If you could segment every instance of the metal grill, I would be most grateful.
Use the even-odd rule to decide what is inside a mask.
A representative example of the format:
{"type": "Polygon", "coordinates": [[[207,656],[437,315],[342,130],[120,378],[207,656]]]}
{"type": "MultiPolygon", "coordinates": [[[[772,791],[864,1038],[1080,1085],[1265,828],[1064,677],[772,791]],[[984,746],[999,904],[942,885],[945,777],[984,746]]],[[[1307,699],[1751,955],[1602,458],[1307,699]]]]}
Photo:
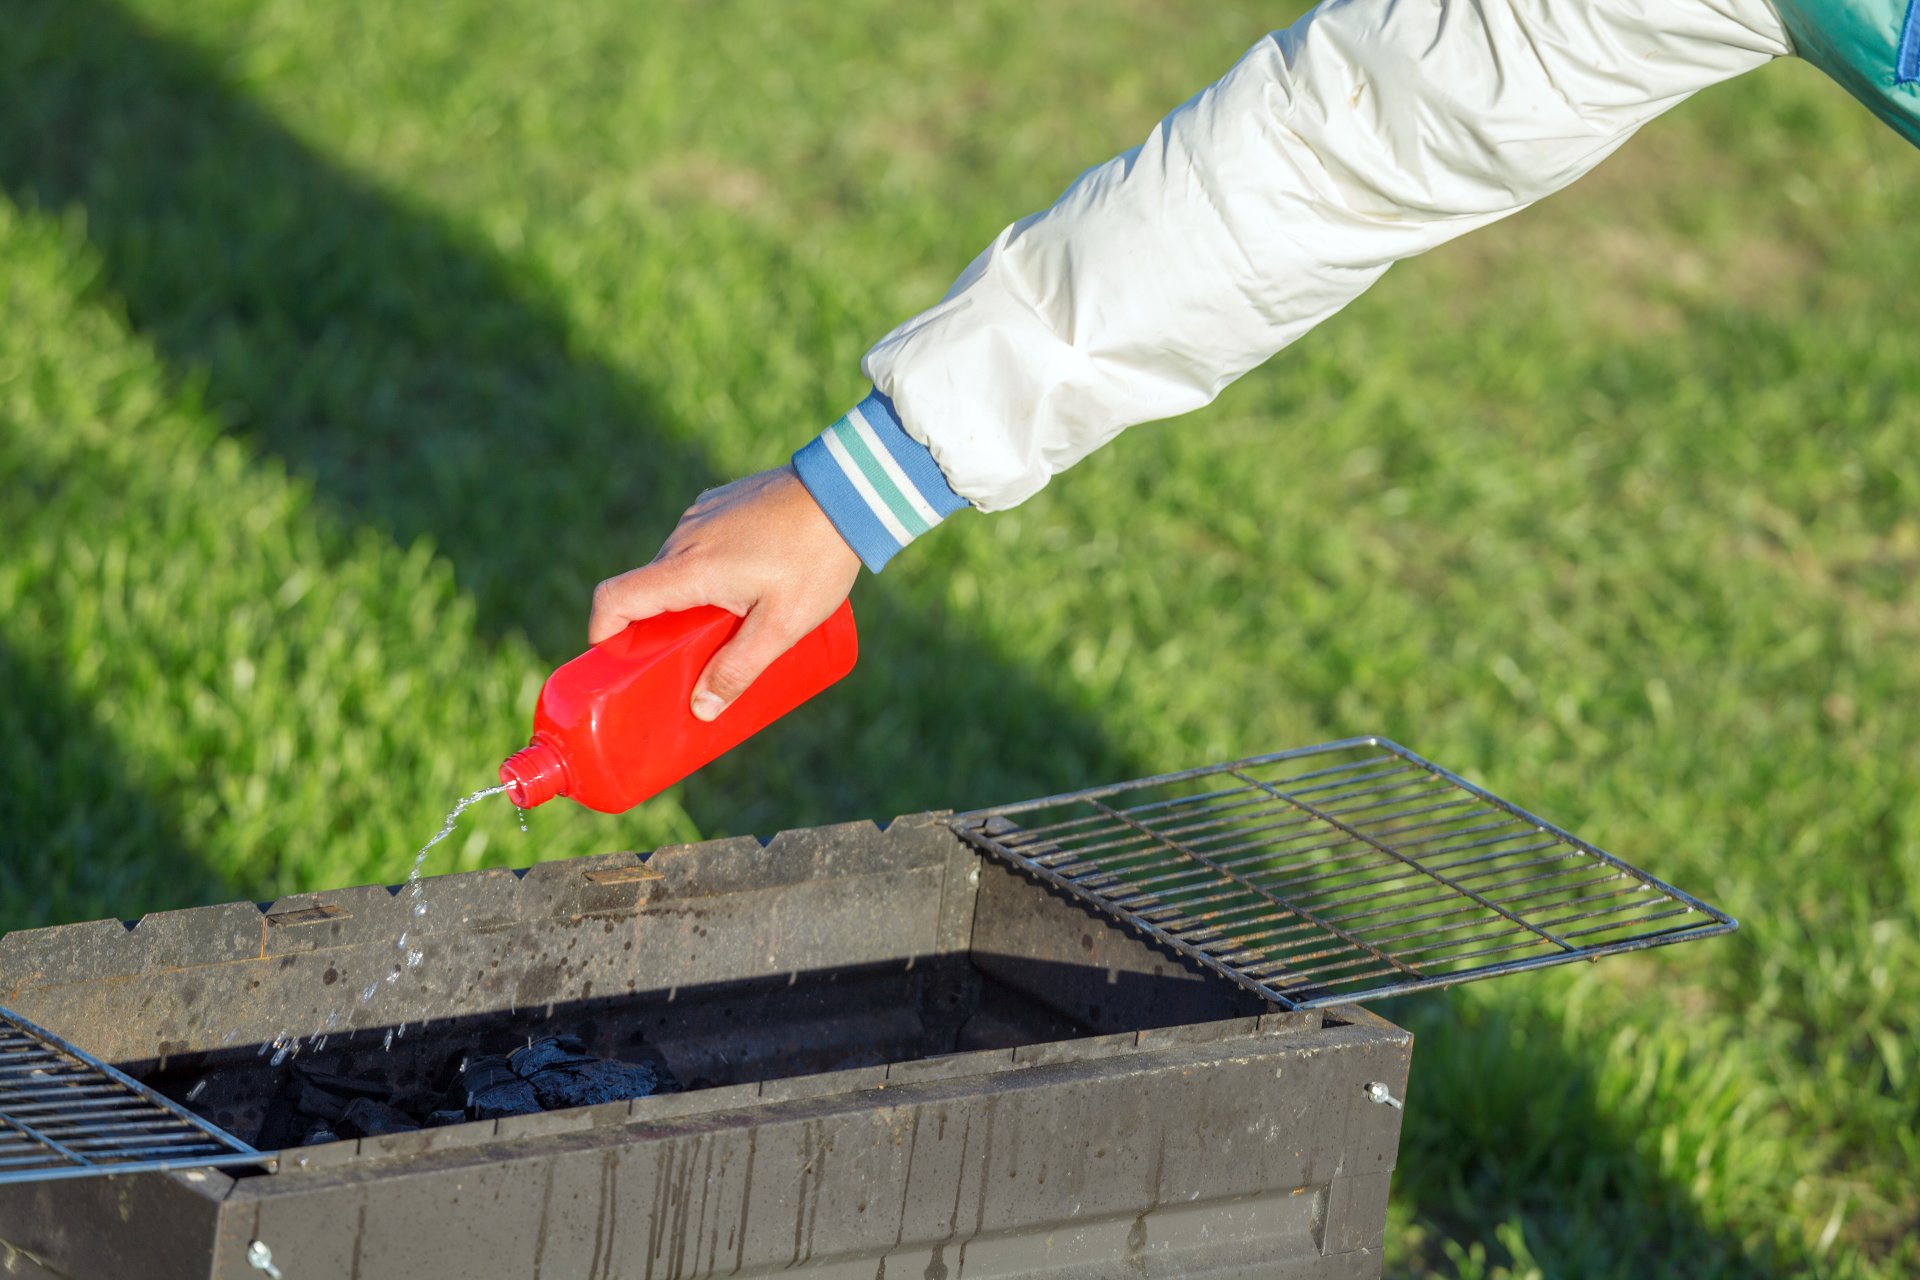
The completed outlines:
{"type": "Polygon", "coordinates": [[[1386,740],[1364,737],[959,815],[952,822],[961,837],[1090,903],[1286,1008],[1307,1008],[1401,994],[1507,973],[1710,936],[1738,928],[1733,918],[1386,740]]]}
{"type": "Polygon", "coordinates": [[[266,1157],[141,1084],[5,1008],[0,1008],[0,1184],[86,1175],[268,1162],[266,1157]]]}

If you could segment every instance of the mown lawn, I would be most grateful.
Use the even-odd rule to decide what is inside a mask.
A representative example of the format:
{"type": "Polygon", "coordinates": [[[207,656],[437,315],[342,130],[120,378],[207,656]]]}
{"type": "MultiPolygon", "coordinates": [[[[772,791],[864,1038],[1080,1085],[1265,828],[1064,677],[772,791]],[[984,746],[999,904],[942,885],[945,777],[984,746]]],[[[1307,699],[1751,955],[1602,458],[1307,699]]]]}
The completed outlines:
{"type": "MultiPolygon", "coordinates": [[[[669,795],[619,819],[549,805],[523,837],[507,806],[482,807],[428,862],[434,872],[1017,797],[1358,733],[1383,732],[1731,910],[1744,924],[1732,938],[1383,1007],[1420,1033],[1390,1234],[1390,1275],[1909,1277],[1920,1265],[1920,320],[1920,158],[1805,67],[1782,64],[1688,104],[1566,196],[1414,264],[1199,416],[1137,431],[1013,514],[960,517],[857,590],[866,657],[843,688],[669,795]]],[[[521,741],[539,680],[580,645],[591,583],[646,558],[698,488],[778,460],[859,395],[865,344],[932,299],[991,233],[1142,133],[1286,14],[1245,2],[1011,4],[372,0],[13,0],[0,35],[0,928],[398,878],[446,809],[521,741]]]]}

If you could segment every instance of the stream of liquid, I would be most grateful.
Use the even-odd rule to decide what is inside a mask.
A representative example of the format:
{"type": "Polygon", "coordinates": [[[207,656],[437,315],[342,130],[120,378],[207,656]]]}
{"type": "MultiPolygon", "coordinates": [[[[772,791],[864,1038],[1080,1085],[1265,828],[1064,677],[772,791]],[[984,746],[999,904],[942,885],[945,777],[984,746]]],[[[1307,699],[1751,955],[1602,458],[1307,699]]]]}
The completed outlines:
{"type": "Polygon", "coordinates": [[[490,796],[503,793],[508,789],[504,783],[479,790],[459,801],[448,815],[439,831],[418,851],[408,878],[408,886],[417,886],[420,876],[421,867],[429,851],[452,833],[460,815],[477,802],[490,796]]]}
{"type": "MultiPolygon", "coordinates": [[[[447,816],[441,828],[417,851],[403,888],[413,922],[399,932],[395,940],[396,960],[384,977],[371,980],[357,995],[360,1006],[368,1005],[383,987],[394,985],[406,970],[418,968],[425,956],[416,939],[421,920],[428,912],[428,904],[423,898],[422,868],[429,852],[453,832],[460,817],[468,808],[486,798],[507,791],[506,785],[495,785],[475,792],[459,801],[447,816]]],[[[281,1033],[260,1047],[261,1056],[271,1052],[271,1065],[277,1067],[298,1054],[310,1041],[316,1049],[323,1047],[330,1033],[339,1025],[341,1015],[337,1011],[328,1015],[324,1025],[303,1038],[289,1031],[281,1033]]],[[[390,1050],[397,1035],[404,1038],[405,1024],[385,1033],[383,1048],[390,1050]]],[[[525,814],[521,812],[521,830],[526,831],[525,814]]]]}
{"type": "MultiPolygon", "coordinates": [[[[428,913],[428,904],[422,899],[423,887],[421,873],[424,862],[431,849],[451,834],[462,812],[482,799],[505,792],[508,788],[502,784],[474,792],[457,803],[439,830],[417,853],[405,883],[405,893],[410,905],[410,913],[417,921],[428,913]]],[[[410,946],[410,931],[403,928],[396,938],[397,961],[384,978],[385,985],[393,985],[406,969],[417,968],[424,956],[421,948],[410,946]]],[[[375,981],[361,993],[361,1004],[367,1003],[381,983],[375,981]]],[[[390,1048],[393,1037],[389,1032],[386,1047],[390,1048]]]]}

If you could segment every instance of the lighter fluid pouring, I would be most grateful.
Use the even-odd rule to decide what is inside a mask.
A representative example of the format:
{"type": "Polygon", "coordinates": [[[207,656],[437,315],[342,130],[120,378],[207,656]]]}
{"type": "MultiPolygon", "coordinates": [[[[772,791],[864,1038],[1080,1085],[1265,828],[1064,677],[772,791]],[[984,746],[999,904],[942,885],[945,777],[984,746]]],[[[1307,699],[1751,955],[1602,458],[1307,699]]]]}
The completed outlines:
{"type": "Polygon", "coordinates": [[[740,629],[742,619],[714,606],[663,614],[633,624],[557,669],[541,689],[531,743],[502,764],[499,775],[512,803],[525,810],[562,794],[600,812],[620,813],[664,790],[845,676],[857,659],[857,638],[850,604],[844,601],[830,617],[786,652],[712,722],[696,719],[689,708],[693,688],[713,655],[740,629]]]}

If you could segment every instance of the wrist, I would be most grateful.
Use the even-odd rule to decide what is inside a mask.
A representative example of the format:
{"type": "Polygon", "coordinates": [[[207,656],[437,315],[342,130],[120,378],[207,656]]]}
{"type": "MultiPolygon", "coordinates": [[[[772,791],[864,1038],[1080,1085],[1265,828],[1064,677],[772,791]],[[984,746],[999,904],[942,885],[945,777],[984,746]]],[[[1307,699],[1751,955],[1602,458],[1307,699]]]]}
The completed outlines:
{"type": "Polygon", "coordinates": [[[805,512],[802,520],[806,528],[805,539],[810,554],[837,569],[844,569],[849,577],[856,576],[863,562],[859,555],[805,482],[796,466],[790,461],[779,468],[783,484],[790,496],[788,500],[805,512]]]}

